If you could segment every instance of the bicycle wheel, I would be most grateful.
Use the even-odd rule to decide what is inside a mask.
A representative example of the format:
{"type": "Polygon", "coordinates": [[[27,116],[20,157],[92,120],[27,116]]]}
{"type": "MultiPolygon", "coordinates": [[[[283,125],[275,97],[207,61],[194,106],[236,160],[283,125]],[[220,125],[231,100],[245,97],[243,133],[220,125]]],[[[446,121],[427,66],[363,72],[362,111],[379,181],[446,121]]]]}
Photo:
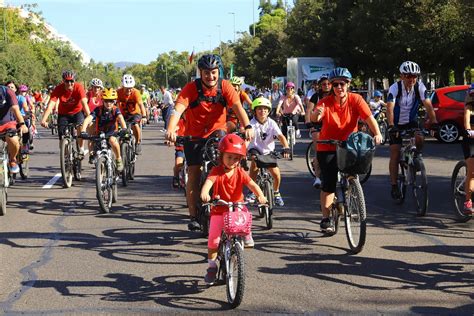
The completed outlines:
{"type": "Polygon", "coordinates": [[[387,139],[387,136],[386,138],[388,128],[387,123],[384,121],[380,121],[379,124],[379,129],[382,136],[382,140],[381,145],[384,145],[386,143],[387,139]]]}
{"type": "Polygon", "coordinates": [[[128,175],[130,180],[134,180],[135,166],[136,159],[135,150],[136,145],[135,140],[133,137],[132,140],[131,146],[129,146],[129,151],[128,149],[129,158],[128,156],[129,162],[129,173],[128,175]]]}
{"type": "Polygon", "coordinates": [[[428,203],[428,188],[427,177],[425,167],[423,161],[420,159],[416,159],[413,164],[409,166],[410,170],[411,182],[413,195],[416,208],[417,212],[417,216],[425,216],[427,211],[428,203]]]}
{"type": "Polygon", "coordinates": [[[360,184],[364,184],[370,177],[372,169],[372,164],[370,164],[370,166],[367,172],[362,174],[359,174],[359,180],[360,184]]]}
{"type": "Polygon", "coordinates": [[[118,199],[118,187],[116,178],[113,182],[112,187],[112,203],[116,203],[118,199]]]}
{"type": "Polygon", "coordinates": [[[243,252],[242,248],[238,245],[234,245],[230,250],[230,255],[228,265],[229,269],[226,275],[226,287],[227,299],[232,308],[238,307],[241,303],[243,299],[245,286],[245,276],[244,261],[243,252]]]}
{"type": "Polygon", "coordinates": [[[128,143],[125,142],[121,144],[121,155],[124,167],[121,175],[123,187],[128,185],[128,173],[129,169],[128,152],[128,143]]]}
{"type": "Polygon", "coordinates": [[[405,198],[406,192],[406,173],[404,165],[401,162],[399,165],[399,170],[398,174],[397,183],[399,190],[400,194],[400,198],[399,198],[395,200],[397,204],[403,204],[405,198]]]}
{"type": "Polygon", "coordinates": [[[365,200],[362,188],[357,178],[350,178],[349,181],[346,193],[346,205],[344,215],[346,233],[348,242],[352,253],[359,253],[364,247],[366,239],[366,207],[365,200]]]}
{"type": "Polygon", "coordinates": [[[60,163],[61,171],[63,182],[64,188],[70,188],[72,185],[73,174],[72,169],[73,160],[72,162],[72,148],[70,139],[66,138],[62,138],[60,144],[60,163]]]}
{"type": "Polygon", "coordinates": [[[106,157],[98,157],[96,165],[96,193],[100,208],[102,213],[109,213],[112,203],[112,187],[110,184],[110,176],[107,164],[108,164],[106,157]]]}
{"type": "Polygon", "coordinates": [[[469,221],[472,217],[471,215],[465,215],[463,211],[464,209],[464,204],[466,196],[465,189],[465,183],[467,171],[465,160],[460,160],[455,166],[452,174],[451,181],[451,191],[453,195],[453,200],[454,208],[453,208],[456,218],[460,222],[465,222],[469,221]]]}
{"type": "Polygon", "coordinates": [[[288,134],[288,143],[290,147],[290,155],[289,159],[292,160],[293,160],[294,150],[294,142],[293,137],[294,137],[293,133],[289,130],[287,134],[288,134]]]}
{"type": "Polygon", "coordinates": [[[7,201],[7,191],[6,187],[1,187],[0,190],[0,216],[2,216],[6,215],[7,211],[6,205],[7,201]]]}
{"type": "Polygon", "coordinates": [[[27,179],[29,174],[29,159],[25,159],[27,160],[22,160],[20,164],[19,165],[20,171],[20,175],[22,179],[23,180],[27,179]]]}
{"type": "Polygon", "coordinates": [[[73,170],[74,180],[79,181],[81,181],[82,160],[75,158],[73,160],[73,170]]]}
{"type": "Polygon", "coordinates": [[[309,143],[306,152],[306,161],[307,167],[314,179],[316,176],[314,165],[314,161],[312,160],[316,159],[316,155],[313,141],[309,143]]]}

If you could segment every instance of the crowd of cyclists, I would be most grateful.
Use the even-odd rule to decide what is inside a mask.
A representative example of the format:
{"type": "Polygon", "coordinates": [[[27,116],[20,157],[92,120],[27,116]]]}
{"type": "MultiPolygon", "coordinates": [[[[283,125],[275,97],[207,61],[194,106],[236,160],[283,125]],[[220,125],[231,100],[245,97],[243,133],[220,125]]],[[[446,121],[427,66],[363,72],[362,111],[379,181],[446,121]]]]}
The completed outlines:
{"type": "MultiPolygon", "coordinates": [[[[134,76],[124,74],[120,87],[105,87],[99,78],[91,78],[88,91],[78,80],[72,70],[62,72],[62,82],[43,91],[30,91],[25,84],[18,85],[11,81],[0,87],[0,132],[8,130],[20,131],[21,137],[14,135],[4,137],[8,147],[11,174],[19,172],[16,158],[18,154],[30,155],[37,122],[46,129],[53,124],[51,117],[56,115],[59,140],[70,123],[76,126],[77,135],[104,133],[108,136],[118,172],[124,169],[119,142],[120,130],[126,130],[126,125],[130,123],[135,141],[135,154],[142,155],[142,128],[150,121],[163,120],[165,139],[171,145],[175,145],[175,160],[172,187],[179,188],[179,174],[186,161],[187,170],[186,197],[189,214],[188,228],[193,231],[202,228],[198,216],[199,203],[221,198],[230,202],[269,203],[256,181],[258,168],[255,162],[255,155],[270,155],[275,152],[277,139],[281,146],[284,159],[288,157],[287,126],[292,122],[296,129],[296,137],[301,138],[300,115],[309,129],[317,154],[314,160],[316,175],[313,186],[319,188],[322,217],[320,224],[322,232],[333,232],[335,224],[330,216],[330,208],[334,201],[339,169],[335,144],[320,143],[328,140],[345,141],[353,133],[358,131],[363,121],[377,145],[385,139],[380,130],[376,117],[382,110],[386,112],[389,133],[390,153],[389,171],[391,184],[391,196],[396,200],[400,195],[397,179],[399,155],[402,142],[398,132],[419,127],[418,109],[421,105],[425,107],[430,125],[436,127],[436,116],[420,77],[420,67],[413,61],[403,62],[400,67],[400,80],[389,87],[385,103],[382,92],[376,91],[368,104],[361,95],[351,92],[352,75],[348,69],[339,67],[333,69],[316,80],[306,95],[298,95],[295,83],[287,81],[284,93],[276,82],[271,89],[252,95],[242,89],[245,80],[235,75],[227,81],[223,77],[223,64],[219,55],[207,54],[198,59],[199,78],[172,92],[161,86],[159,103],[156,93],[142,84],[137,88],[134,76]],[[220,137],[218,163],[202,182],[203,147],[210,137],[220,137]],[[248,172],[241,166],[241,161],[249,158],[248,172]],[[177,141],[178,137],[186,137],[182,145],[177,141]],[[249,191],[245,196],[243,186],[248,187],[249,191]]],[[[462,144],[467,166],[465,214],[472,215],[473,209],[470,197],[474,187],[474,109],[474,84],[466,97],[465,124],[466,135],[462,144]]],[[[208,266],[205,279],[210,285],[215,282],[217,271],[216,255],[223,224],[223,208],[216,206],[211,209],[208,242],[208,266]]],[[[274,202],[277,206],[286,205],[280,189],[282,179],[280,169],[276,163],[268,169],[273,178],[274,202]]],[[[423,133],[416,133],[416,154],[421,158],[423,146],[423,133]]],[[[84,137],[78,137],[79,158],[83,159],[86,154],[84,137]]],[[[251,233],[244,237],[245,247],[253,247],[254,242],[251,233]]],[[[94,163],[93,147],[88,145],[89,162],[94,163]]]]}

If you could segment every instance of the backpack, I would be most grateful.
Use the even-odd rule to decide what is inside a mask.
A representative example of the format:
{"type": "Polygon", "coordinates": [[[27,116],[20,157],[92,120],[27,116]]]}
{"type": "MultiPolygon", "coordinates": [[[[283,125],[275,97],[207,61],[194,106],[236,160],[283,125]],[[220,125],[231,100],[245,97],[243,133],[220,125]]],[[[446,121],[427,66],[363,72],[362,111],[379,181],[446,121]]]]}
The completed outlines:
{"type": "Polygon", "coordinates": [[[222,93],[222,79],[220,78],[218,79],[217,88],[217,93],[215,97],[204,96],[202,84],[200,77],[194,81],[195,82],[198,94],[198,98],[195,100],[189,103],[189,107],[192,109],[198,106],[203,101],[220,104],[224,107],[227,107],[227,103],[222,93]]]}
{"type": "Polygon", "coordinates": [[[8,112],[10,108],[10,107],[7,103],[7,95],[8,93],[6,89],[9,89],[5,86],[1,85],[0,88],[0,119],[3,119],[4,117],[8,112]]]}

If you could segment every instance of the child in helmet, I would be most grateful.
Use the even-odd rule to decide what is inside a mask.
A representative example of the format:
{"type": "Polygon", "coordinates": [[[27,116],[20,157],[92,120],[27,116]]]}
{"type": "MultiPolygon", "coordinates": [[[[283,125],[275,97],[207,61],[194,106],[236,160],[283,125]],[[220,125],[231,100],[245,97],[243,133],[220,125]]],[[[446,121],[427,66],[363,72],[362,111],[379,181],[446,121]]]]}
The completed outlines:
{"type": "MultiPolygon", "coordinates": [[[[272,108],[271,101],[263,97],[258,97],[252,103],[252,110],[254,113],[254,117],[250,122],[255,132],[255,137],[250,141],[249,148],[249,154],[256,155],[268,155],[275,150],[275,140],[278,139],[284,148],[284,156],[286,159],[289,155],[289,145],[285,137],[276,122],[269,117],[272,108]]],[[[274,167],[269,167],[268,169],[274,180],[273,184],[274,188],[274,192],[275,204],[279,206],[283,206],[284,202],[279,191],[281,180],[281,174],[275,158],[274,160],[274,167]]],[[[258,168],[255,161],[255,156],[252,157],[249,173],[251,178],[255,181],[258,173],[258,168]]],[[[256,199],[253,193],[249,193],[247,197],[247,201],[252,202],[256,199]]]]}
{"type": "MultiPolygon", "coordinates": [[[[248,109],[252,102],[247,92],[241,89],[241,87],[244,82],[242,78],[237,76],[233,76],[230,80],[232,85],[238,94],[241,102],[244,109],[248,109]]],[[[236,131],[238,123],[238,119],[236,115],[230,107],[227,113],[227,133],[231,133],[236,131]]],[[[241,132],[243,129],[241,126],[241,132]]]]}
{"type": "MultiPolygon", "coordinates": [[[[123,130],[126,130],[126,125],[122,113],[116,105],[117,96],[117,92],[114,88],[104,89],[102,96],[102,105],[97,106],[85,119],[81,129],[81,134],[86,132],[87,127],[95,118],[96,126],[96,133],[103,132],[108,136],[116,132],[119,124],[123,130]]],[[[109,141],[112,150],[116,158],[116,165],[119,172],[123,171],[123,164],[120,151],[120,144],[115,136],[110,136],[109,141]]]]}
{"type": "Polygon", "coordinates": [[[373,118],[377,118],[378,115],[381,111],[383,109],[381,108],[386,106],[385,102],[382,99],[383,95],[380,91],[376,90],[373,95],[373,99],[370,100],[369,103],[370,108],[373,116],[375,117],[373,118]]]}
{"type": "MultiPolygon", "coordinates": [[[[244,200],[243,189],[244,185],[257,195],[260,204],[268,203],[261,189],[257,185],[240,166],[240,161],[246,154],[246,149],[245,140],[234,134],[227,134],[220,142],[218,147],[220,154],[219,160],[220,164],[212,169],[201,190],[201,201],[206,202],[211,200],[209,193],[213,187],[213,198],[219,198],[229,202],[241,202],[244,200]]],[[[208,259],[209,265],[205,279],[206,283],[213,284],[216,278],[217,270],[216,260],[220,238],[224,223],[223,214],[227,209],[226,207],[217,206],[212,208],[211,212],[208,242],[208,259]]],[[[253,247],[253,241],[251,233],[244,238],[244,247],[253,247]]]]}

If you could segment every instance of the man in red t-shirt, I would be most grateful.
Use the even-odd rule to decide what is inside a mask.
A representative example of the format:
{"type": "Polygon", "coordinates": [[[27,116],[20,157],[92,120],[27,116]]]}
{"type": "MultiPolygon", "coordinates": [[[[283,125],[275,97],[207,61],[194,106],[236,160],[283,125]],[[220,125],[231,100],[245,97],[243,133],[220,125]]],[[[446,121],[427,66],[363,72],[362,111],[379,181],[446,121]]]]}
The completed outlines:
{"type": "Polygon", "coordinates": [[[186,110],[186,122],[185,126],[186,136],[191,136],[195,139],[185,142],[184,147],[185,156],[188,167],[188,180],[186,194],[191,222],[187,227],[191,230],[199,230],[200,226],[196,218],[196,207],[199,200],[199,183],[201,175],[202,151],[204,144],[202,140],[219,131],[225,132],[227,128],[226,123],[227,107],[232,109],[241,123],[245,127],[246,139],[252,139],[254,134],[247,115],[241,104],[239,96],[228,80],[222,80],[219,88],[219,77],[222,64],[220,56],[209,54],[201,57],[198,62],[200,78],[187,84],[180,93],[171,114],[166,134],[166,139],[172,142],[176,142],[176,127],[182,113],[186,110]],[[202,91],[200,96],[198,86],[202,91]]]}
{"type": "MultiPolygon", "coordinates": [[[[51,94],[50,100],[44,113],[41,123],[43,127],[48,128],[47,120],[53,108],[58,103],[58,133],[60,140],[66,127],[70,123],[77,125],[77,133],[80,134],[80,127],[84,120],[84,118],[90,114],[85,90],[82,84],[75,82],[75,73],[69,70],[67,70],[62,73],[63,82],[57,86],[56,86],[51,94]]],[[[83,143],[83,139],[78,139],[78,143],[80,147],[79,154],[82,158],[84,154],[83,143]]]]}

